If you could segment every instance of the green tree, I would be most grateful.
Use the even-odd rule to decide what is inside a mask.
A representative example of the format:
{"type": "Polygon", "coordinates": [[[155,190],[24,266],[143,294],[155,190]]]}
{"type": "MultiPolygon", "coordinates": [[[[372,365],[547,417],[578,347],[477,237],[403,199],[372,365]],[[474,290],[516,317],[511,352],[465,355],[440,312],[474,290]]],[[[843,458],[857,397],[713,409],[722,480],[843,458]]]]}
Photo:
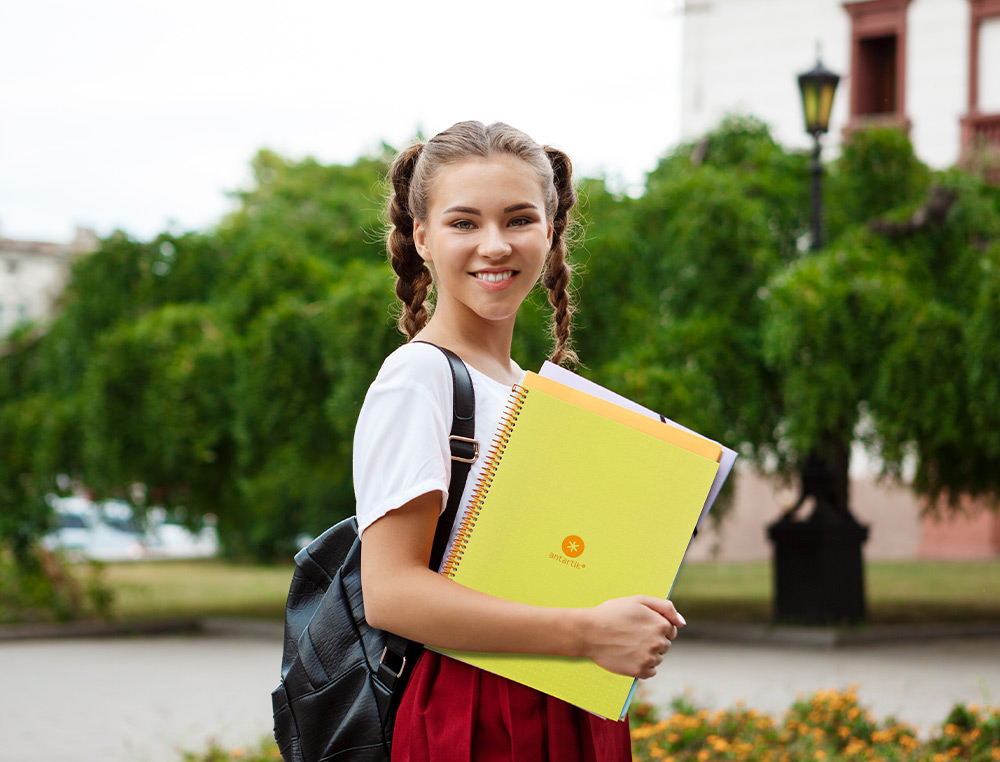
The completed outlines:
{"type": "Polygon", "coordinates": [[[957,170],[933,174],[915,158],[906,136],[894,130],[872,130],[854,136],[833,168],[834,216],[852,222],[821,254],[801,260],[772,279],[764,337],[765,352],[781,378],[786,408],[784,435],[800,454],[814,448],[831,454],[846,485],[847,449],[859,429],[887,475],[899,477],[908,461],[916,468],[913,487],[928,498],[932,510],[943,495],[955,500],[962,494],[995,497],[1000,486],[995,468],[997,409],[979,403],[991,382],[981,387],[995,355],[981,342],[1000,328],[994,303],[989,296],[999,259],[1000,219],[996,190],[957,170]]]}
{"type": "Polygon", "coordinates": [[[997,353],[988,349],[999,332],[997,286],[1000,210],[995,189],[960,171],[933,172],[917,160],[905,135],[891,129],[856,133],[829,169],[828,195],[830,242],[819,254],[808,253],[808,157],[784,150],[771,139],[764,125],[751,118],[730,118],[699,142],[679,147],[650,175],[643,196],[622,201],[610,235],[588,240],[590,277],[597,273],[597,286],[584,285],[584,316],[598,303],[601,316],[586,321],[600,364],[593,371],[601,380],[740,450],[750,463],[792,477],[814,453],[831,463],[846,511],[850,444],[858,437],[882,461],[886,475],[900,477],[907,462],[917,466],[913,487],[932,501],[942,495],[997,495],[1000,479],[997,469],[997,353]]]}
{"type": "Polygon", "coordinates": [[[76,261],[57,316],[45,332],[25,329],[9,339],[0,358],[0,449],[5,455],[0,471],[0,541],[25,548],[48,527],[49,510],[43,498],[70,479],[102,499],[112,497],[180,510],[190,517],[215,514],[228,552],[264,558],[287,552],[296,534],[320,530],[351,511],[350,442],[360,399],[383,357],[401,340],[388,313],[393,295],[381,243],[380,198],[387,157],[364,158],[350,166],[324,166],[309,158],[294,162],[263,150],[253,161],[255,184],[235,195],[241,205],[212,232],[159,236],[145,243],[116,232],[95,253],[76,261]]]}
{"type": "MultiPolygon", "coordinates": [[[[782,403],[777,378],[763,356],[760,338],[767,284],[772,275],[800,256],[797,243],[807,226],[806,192],[793,179],[806,168],[804,157],[782,151],[759,120],[729,119],[700,141],[676,148],[649,177],[644,195],[636,199],[623,199],[608,240],[597,231],[588,243],[590,285],[585,281],[583,315],[592,315],[592,301],[600,300],[599,317],[584,330],[598,330],[586,340],[600,359],[595,371],[605,383],[741,451],[760,462],[784,454],[779,444],[782,403]]],[[[599,232],[605,221],[602,217],[594,223],[599,232]]]]}

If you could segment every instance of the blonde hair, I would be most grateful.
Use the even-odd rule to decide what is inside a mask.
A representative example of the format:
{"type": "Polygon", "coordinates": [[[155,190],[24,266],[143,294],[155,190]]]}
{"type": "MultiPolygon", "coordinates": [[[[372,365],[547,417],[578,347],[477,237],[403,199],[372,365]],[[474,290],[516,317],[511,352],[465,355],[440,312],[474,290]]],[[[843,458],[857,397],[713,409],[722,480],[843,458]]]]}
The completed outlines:
{"type": "Polygon", "coordinates": [[[568,249],[566,238],[572,224],[570,212],[578,200],[572,181],[572,165],[567,155],[558,149],[537,144],[523,132],[500,122],[485,125],[474,120],[455,124],[424,143],[415,143],[397,155],[390,169],[391,188],[387,206],[390,228],[387,240],[388,258],[397,276],[395,292],[403,307],[397,325],[411,339],[426,325],[429,315],[426,299],[433,282],[431,272],[417,252],[413,237],[414,221],[426,221],[430,189],[443,168],[471,158],[486,159],[502,154],[520,158],[536,173],[545,198],[546,216],[553,226],[553,239],[541,280],[553,310],[551,326],[555,345],[549,357],[552,362],[574,364],[578,361],[571,345],[571,327],[574,310],[569,288],[573,270],[567,261],[568,249]]]}

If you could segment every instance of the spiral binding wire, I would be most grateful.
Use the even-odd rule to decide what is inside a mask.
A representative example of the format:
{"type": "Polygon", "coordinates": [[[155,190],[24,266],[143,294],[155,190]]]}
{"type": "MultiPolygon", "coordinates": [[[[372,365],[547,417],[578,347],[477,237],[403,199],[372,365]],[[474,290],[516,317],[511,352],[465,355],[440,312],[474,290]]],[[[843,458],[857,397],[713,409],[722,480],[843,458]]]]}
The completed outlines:
{"type": "Polygon", "coordinates": [[[441,573],[450,578],[454,576],[466,549],[472,530],[478,519],[501,459],[509,441],[513,427],[521,411],[528,390],[520,385],[515,384],[509,401],[501,418],[501,424],[491,444],[483,471],[476,483],[467,512],[459,526],[455,540],[445,559],[441,573]]]}

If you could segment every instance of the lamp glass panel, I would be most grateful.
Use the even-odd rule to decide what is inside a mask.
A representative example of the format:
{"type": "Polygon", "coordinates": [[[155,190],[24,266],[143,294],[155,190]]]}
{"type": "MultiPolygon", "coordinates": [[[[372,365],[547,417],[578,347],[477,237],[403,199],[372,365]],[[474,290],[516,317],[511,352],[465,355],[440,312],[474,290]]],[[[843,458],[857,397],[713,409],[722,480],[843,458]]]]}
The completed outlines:
{"type": "Polygon", "coordinates": [[[804,115],[807,131],[811,133],[814,131],[818,116],[819,110],[819,95],[814,82],[803,83],[801,89],[804,115]]]}
{"type": "Polygon", "coordinates": [[[831,114],[834,95],[837,83],[833,80],[827,80],[821,87],[819,93],[819,105],[817,123],[817,128],[825,132],[828,130],[831,114]]]}

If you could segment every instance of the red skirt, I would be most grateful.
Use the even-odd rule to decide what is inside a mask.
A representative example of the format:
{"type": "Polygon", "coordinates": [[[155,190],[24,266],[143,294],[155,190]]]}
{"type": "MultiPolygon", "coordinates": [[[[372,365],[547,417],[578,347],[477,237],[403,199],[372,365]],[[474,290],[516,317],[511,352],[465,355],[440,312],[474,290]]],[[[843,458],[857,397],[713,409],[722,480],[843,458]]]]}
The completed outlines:
{"type": "Polygon", "coordinates": [[[415,667],[398,709],[393,736],[392,762],[474,762],[502,760],[513,762],[532,760],[555,762],[631,762],[629,722],[607,720],[525,686],[430,651],[424,651],[415,667]]]}

